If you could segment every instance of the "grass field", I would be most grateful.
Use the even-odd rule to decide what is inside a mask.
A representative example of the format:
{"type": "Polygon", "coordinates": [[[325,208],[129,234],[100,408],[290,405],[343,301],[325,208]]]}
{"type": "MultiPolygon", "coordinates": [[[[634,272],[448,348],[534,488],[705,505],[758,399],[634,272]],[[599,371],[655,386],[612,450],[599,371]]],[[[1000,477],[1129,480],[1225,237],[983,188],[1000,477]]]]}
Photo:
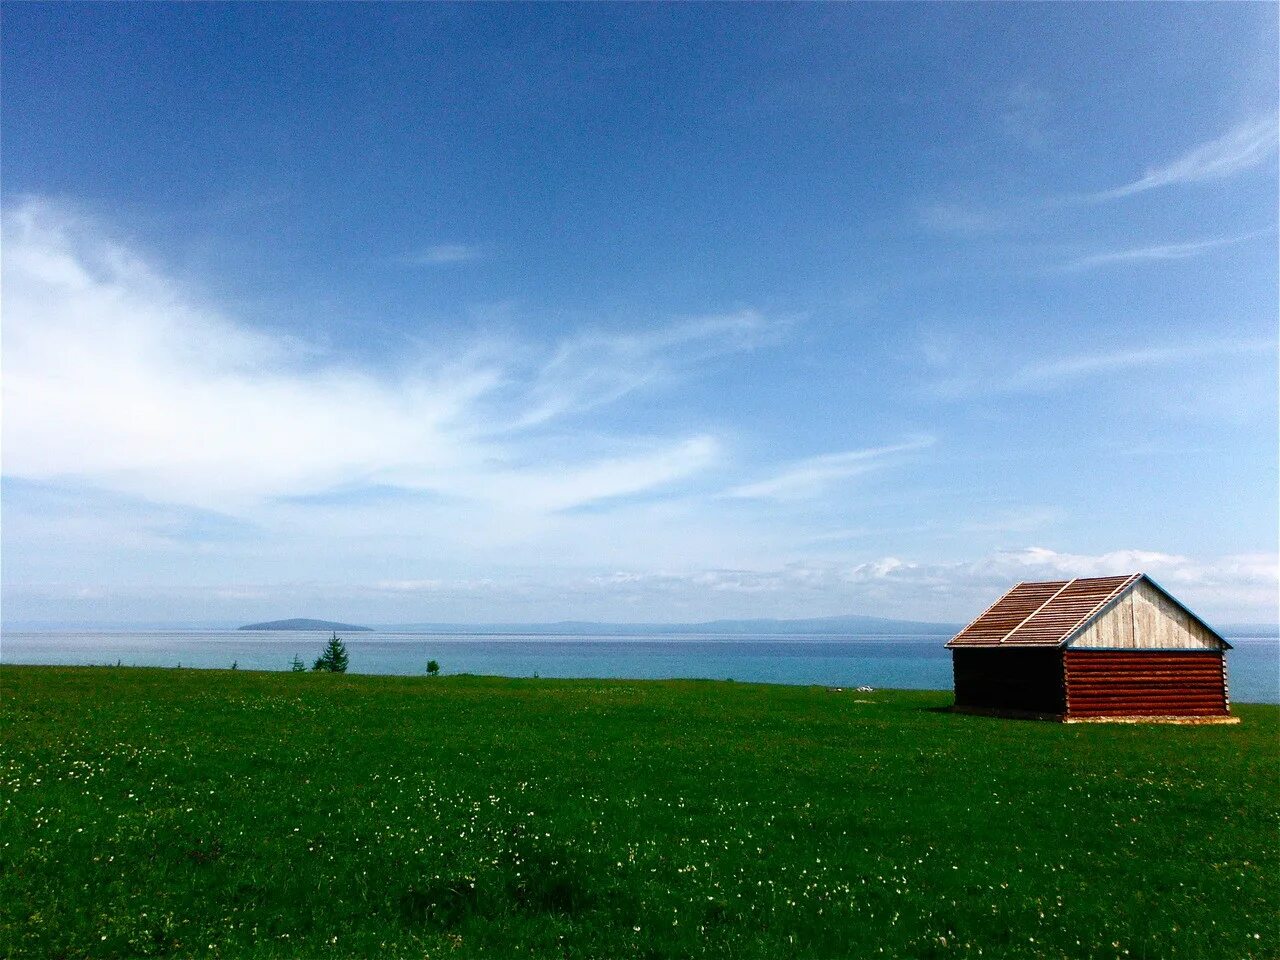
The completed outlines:
{"type": "Polygon", "coordinates": [[[137,669],[0,667],[0,956],[441,957],[1018,957],[1223,958],[1280,956],[1276,913],[1280,827],[1280,707],[1242,706],[1235,727],[1069,726],[948,714],[946,693],[841,691],[723,683],[418,678],[137,669]]]}

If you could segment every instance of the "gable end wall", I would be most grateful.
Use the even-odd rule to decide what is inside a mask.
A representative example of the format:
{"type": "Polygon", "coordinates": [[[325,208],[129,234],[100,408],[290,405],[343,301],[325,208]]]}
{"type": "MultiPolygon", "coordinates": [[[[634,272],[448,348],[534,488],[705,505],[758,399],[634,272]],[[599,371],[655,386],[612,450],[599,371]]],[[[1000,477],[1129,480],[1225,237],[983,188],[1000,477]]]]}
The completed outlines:
{"type": "Polygon", "coordinates": [[[1066,645],[1072,649],[1219,650],[1221,646],[1212,633],[1146,580],[1141,580],[1106,612],[1066,645]]]}

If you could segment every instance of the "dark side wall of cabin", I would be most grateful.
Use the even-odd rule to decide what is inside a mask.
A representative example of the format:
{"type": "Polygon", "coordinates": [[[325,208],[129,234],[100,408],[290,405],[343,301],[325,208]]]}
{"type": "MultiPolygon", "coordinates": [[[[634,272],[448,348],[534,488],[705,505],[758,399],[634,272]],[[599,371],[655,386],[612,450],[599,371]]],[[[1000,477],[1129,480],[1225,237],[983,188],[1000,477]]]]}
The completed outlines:
{"type": "Polygon", "coordinates": [[[953,669],[957,707],[1053,714],[1063,714],[1066,708],[1062,652],[1059,648],[1043,649],[979,649],[953,649],[953,669]]]}

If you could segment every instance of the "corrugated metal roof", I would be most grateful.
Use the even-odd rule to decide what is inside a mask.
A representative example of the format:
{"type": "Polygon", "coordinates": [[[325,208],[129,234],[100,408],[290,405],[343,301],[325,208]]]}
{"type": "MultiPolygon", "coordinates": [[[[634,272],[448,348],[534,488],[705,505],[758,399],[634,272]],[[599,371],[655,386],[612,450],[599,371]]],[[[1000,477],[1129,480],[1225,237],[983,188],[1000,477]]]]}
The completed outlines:
{"type": "Polygon", "coordinates": [[[1139,573],[1123,576],[1019,583],[949,642],[948,647],[1052,647],[1062,644],[1100,609],[1136,583],[1143,575],[1139,573]]]}

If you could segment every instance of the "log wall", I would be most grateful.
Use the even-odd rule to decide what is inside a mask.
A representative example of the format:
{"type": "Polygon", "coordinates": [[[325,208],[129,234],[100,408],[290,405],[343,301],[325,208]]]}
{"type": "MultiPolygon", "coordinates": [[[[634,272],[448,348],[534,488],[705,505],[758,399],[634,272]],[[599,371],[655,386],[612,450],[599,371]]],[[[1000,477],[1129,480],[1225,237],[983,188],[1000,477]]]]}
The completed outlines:
{"type": "Polygon", "coordinates": [[[1148,716],[1226,716],[1229,710],[1224,657],[1220,651],[1145,651],[1069,649],[1062,651],[1066,696],[1066,712],[1069,717],[1148,716]]]}

